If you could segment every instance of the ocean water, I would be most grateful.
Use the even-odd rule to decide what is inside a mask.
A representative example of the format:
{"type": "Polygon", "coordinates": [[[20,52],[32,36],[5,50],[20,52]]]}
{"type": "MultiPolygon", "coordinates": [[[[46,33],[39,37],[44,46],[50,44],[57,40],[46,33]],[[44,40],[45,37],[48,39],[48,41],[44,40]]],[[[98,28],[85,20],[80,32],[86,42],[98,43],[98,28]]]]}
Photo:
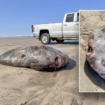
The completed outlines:
{"type": "Polygon", "coordinates": [[[3,36],[1,37],[0,35],[0,39],[2,39],[7,38],[5,39],[10,38],[33,38],[35,36],[3,36]]]}

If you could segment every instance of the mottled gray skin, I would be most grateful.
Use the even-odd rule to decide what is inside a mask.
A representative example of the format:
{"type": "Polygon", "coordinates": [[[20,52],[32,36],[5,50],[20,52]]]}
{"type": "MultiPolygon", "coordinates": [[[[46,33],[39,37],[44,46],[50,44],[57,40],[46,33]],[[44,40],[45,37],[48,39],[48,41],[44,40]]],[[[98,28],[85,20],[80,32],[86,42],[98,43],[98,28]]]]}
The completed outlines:
{"type": "Polygon", "coordinates": [[[89,63],[89,64],[93,69],[93,70],[99,74],[104,80],[105,78],[105,26],[102,27],[98,29],[94,32],[93,32],[88,41],[88,52],[86,54],[86,58],[89,63]]]}
{"type": "Polygon", "coordinates": [[[66,65],[69,60],[69,58],[66,53],[65,53],[60,50],[59,49],[46,46],[30,46],[32,47],[20,48],[14,49],[7,52],[0,56],[0,64],[15,66],[24,67],[29,67],[36,70],[40,70],[50,68],[56,68],[54,69],[60,68],[66,65]]]}

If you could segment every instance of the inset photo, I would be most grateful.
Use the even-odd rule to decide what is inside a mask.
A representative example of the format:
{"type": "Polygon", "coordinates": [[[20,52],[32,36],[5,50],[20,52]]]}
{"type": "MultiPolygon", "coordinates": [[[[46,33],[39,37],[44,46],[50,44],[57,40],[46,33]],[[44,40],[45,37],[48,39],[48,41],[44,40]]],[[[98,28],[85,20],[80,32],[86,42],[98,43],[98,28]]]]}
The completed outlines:
{"type": "Polygon", "coordinates": [[[79,66],[80,64],[79,71],[79,92],[105,92],[105,10],[81,10],[79,11],[80,17],[80,36],[79,43],[80,41],[79,48],[79,66]]]}

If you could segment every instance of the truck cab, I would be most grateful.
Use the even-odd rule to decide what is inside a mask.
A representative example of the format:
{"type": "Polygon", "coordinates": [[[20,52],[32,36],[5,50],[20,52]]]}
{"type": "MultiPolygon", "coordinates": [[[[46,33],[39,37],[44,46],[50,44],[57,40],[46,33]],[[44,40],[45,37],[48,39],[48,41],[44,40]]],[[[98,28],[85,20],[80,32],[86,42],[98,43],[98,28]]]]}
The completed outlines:
{"type": "Polygon", "coordinates": [[[69,13],[65,14],[63,22],[63,27],[62,25],[63,29],[63,38],[78,38],[79,36],[79,13],[75,12],[76,13],[69,13]]]}

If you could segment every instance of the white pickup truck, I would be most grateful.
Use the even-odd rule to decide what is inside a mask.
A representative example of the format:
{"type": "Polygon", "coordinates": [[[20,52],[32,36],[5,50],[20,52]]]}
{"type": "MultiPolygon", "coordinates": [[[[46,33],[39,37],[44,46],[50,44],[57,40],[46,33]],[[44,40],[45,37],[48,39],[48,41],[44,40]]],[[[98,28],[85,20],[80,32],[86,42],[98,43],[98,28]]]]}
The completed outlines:
{"type": "Polygon", "coordinates": [[[63,23],[56,23],[44,24],[32,25],[32,30],[34,37],[39,39],[42,43],[43,44],[49,44],[51,41],[52,40],[54,41],[55,40],[59,43],[61,43],[65,40],[74,39],[78,39],[79,37],[79,13],[77,12],[72,12],[74,13],[69,13],[65,14],[63,21],[63,23]]]}

